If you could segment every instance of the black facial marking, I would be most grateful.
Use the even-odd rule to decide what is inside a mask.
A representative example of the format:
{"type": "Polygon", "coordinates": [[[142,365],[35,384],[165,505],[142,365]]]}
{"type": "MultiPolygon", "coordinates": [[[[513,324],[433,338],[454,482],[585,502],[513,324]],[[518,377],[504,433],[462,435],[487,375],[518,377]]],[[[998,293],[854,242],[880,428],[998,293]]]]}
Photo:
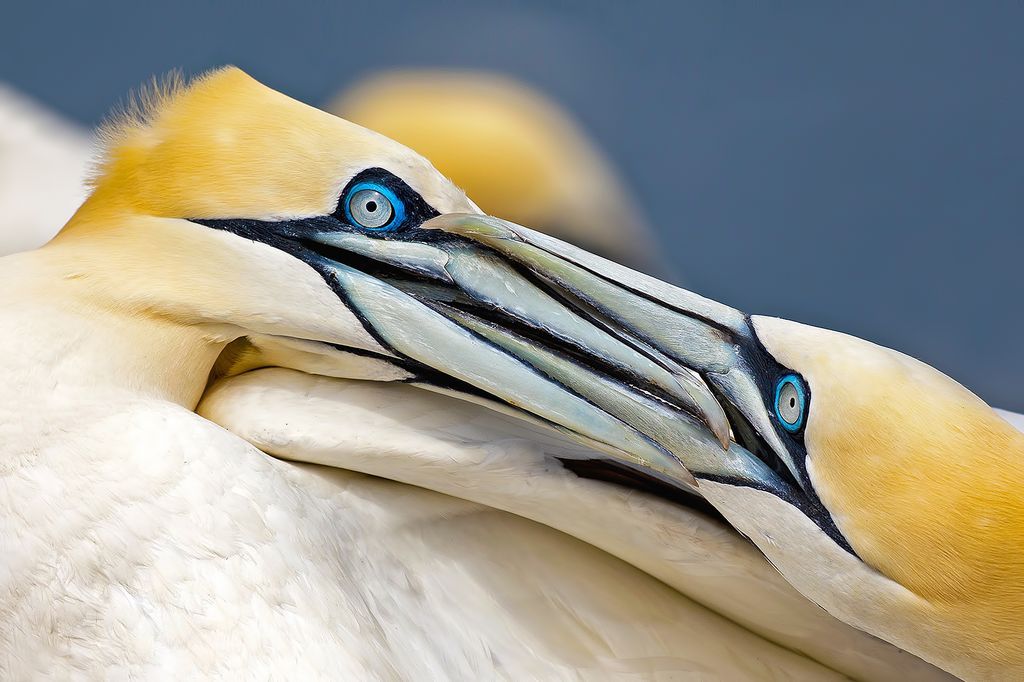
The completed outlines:
{"type": "Polygon", "coordinates": [[[749,376],[753,378],[775,433],[792,458],[799,478],[799,483],[788,467],[740,412],[732,407],[728,399],[709,381],[708,386],[725,410],[733,430],[735,440],[769,467],[787,484],[785,488],[772,487],[747,480],[734,480],[729,477],[702,475],[706,479],[732,485],[751,487],[771,493],[798,508],[838,545],[851,554],[856,554],[815,491],[806,468],[807,451],[804,439],[804,432],[808,421],[806,415],[799,431],[791,432],[776,422],[774,405],[777,383],[784,377],[792,375],[802,380],[805,393],[805,410],[809,414],[812,407],[812,396],[810,387],[801,374],[779,363],[767,350],[758,337],[749,316],[745,316],[748,333],[737,344],[749,376]]]}
{"type": "Polygon", "coordinates": [[[324,263],[324,258],[313,237],[332,232],[352,232],[383,239],[401,239],[411,232],[420,233],[419,224],[440,214],[403,180],[386,169],[374,167],[360,172],[349,181],[339,195],[335,209],[328,215],[276,221],[268,221],[245,217],[231,218],[188,218],[191,222],[232,233],[244,238],[263,243],[287,253],[304,262],[315,270],[358,318],[365,330],[383,346],[396,353],[361,315],[356,306],[351,305],[343,288],[339,286],[335,276],[324,263]],[[343,203],[351,188],[361,182],[374,182],[386,186],[405,204],[406,218],[396,230],[385,232],[374,232],[351,224],[346,217],[343,203]]]}
{"type": "Polygon", "coordinates": [[[308,240],[311,236],[328,232],[350,231],[386,239],[396,237],[400,233],[418,228],[425,221],[439,215],[438,211],[429,204],[403,180],[384,168],[373,167],[360,172],[349,181],[339,195],[335,209],[328,215],[278,221],[268,221],[245,217],[221,219],[199,218],[188,218],[192,222],[216,229],[228,231],[249,239],[262,242],[301,257],[288,243],[308,240]],[[373,182],[383,185],[392,191],[404,203],[406,216],[402,225],[392,232],[375,232],[352,224],[347,220],[343,203],[351,188],[363,182],[373,182]]]}

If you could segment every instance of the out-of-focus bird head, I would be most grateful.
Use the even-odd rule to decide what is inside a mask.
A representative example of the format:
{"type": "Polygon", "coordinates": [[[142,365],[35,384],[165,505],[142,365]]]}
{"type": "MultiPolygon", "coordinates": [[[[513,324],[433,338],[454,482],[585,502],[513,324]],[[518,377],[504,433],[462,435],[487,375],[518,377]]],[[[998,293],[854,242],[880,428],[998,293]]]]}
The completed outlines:
{"type": "Polygon", "coordinates": [[[667,265],[657,250],[640,208],[603,153],[566,110],[540,92],[508,76],[476,71],[405,70],[374,74],[346,90],[329,106],[331,111],[407,145],[432,161],[444,175],[463,188],[486,212],[553,235],[602,255],[654,274],[666,275],[667,265]]]}

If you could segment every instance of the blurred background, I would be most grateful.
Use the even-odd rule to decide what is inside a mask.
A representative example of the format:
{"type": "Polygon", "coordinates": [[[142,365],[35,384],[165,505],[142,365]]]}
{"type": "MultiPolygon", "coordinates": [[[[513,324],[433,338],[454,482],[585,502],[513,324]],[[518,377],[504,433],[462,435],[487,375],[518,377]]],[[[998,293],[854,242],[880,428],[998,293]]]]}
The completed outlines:
{"type": "MultiPolygon", "coordinates": [[[[1020,304],[1024,281],[1024,2],[950,2],[619,3],[527,2],[293,2],[285,4],[183,1],[156,6],[140,3],[7,4],[0,27],[0,150],[0,194],[23,198],[9,225],[32,220],[33,206],[74,204],[90,130],[130,88],[177,67],[187,75],[232,62],[273,88],[315,105],[359,108],[350,88],[384,70],[420,69],[410,82],[445,102],[459,101],[433,82],[424,69],[494,73],[517,81],[526,116],[554,125],[555,133],[537,138],[536,149],[575,162],[507,161],[501,148],[467,142],[498,176],[538,178],[570,188],[557,210],[606,233],[622,223],[624,257],[695,291],[750,312],[777,315],[855,334],[923,359],[953,376],[995,405],[1024,412],[1024,319],[1020,304]],[[607,164],[586,191],[598,198],[615,194],[600,218],[572,206],[572,180],[607,164]]],[[[405,142],[429,155],[430,140],[459,139],[450,129],[443,138],[417,131],[405,142]]],[[[530,186],[519,184],[523,202],[497,196],[485,207],[527,205],[530,186]]],[[[464,114],[476,105],[458,103],[453,110],[464,114]]],[[[474,195],[471,179],[455,178],[474,195]]],[[[458,162],[434,159],[442,170],[458,162]]]]}

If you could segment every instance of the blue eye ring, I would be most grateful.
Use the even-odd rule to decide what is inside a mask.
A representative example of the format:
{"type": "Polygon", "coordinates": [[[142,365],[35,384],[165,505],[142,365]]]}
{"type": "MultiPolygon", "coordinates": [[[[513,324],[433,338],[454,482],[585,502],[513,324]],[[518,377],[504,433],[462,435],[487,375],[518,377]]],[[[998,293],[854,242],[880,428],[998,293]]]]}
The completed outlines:
{"type": "Polygon", "coordinates": [[[807,409],[807,391],[803,380],[795,374],[789,374],[780,379],[775,390],[774,410],[776,418],[785,430],[791,433],[797,433],[803,426],[805,421],[807,409]]]}
{"type": "Polygon", "coordinates": [[[383,184],[372,182],[361,182],[348,189],[343,200],[343,208],[346,220],[352,226],[368,232],[387,232],[395,230],[404,223],[406,216],[405,204],[398,197],[395,192],[383,184]],[[364,190],[368,190],[377,192],[390,202],[393,215],[387,224],[377,227],[368,227],[358,222],[351,213],[350,202],[357,193],[364,190]]]}

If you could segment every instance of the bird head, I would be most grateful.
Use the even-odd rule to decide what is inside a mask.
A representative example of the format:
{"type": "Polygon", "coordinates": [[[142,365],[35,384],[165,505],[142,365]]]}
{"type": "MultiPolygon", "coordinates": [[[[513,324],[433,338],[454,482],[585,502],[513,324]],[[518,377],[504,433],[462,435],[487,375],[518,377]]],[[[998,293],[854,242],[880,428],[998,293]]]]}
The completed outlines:
{"type": "Polygon", "coordinates": [[[645,430],[688,466],[700,492],[737,530],[749,537],[798,590],[842,620],[877,635],[951,671],[971,677],[1024,665],[1024,632],[1020,627],[1024,590],[1024,435],[959,383],[920,361],[855,337],[776,318],[752,316],[630,270],[531,230],[479,216],[440,216],[427,226],[477,239],[530,269],[621,339],[698,373],[728,413],[733,443],[726,452],[694,451],[654,430],[645,430]]]}
{"type": "Polygon", "coordinates": [[[779,319],[754,316],[750,322],[766,354],[793,372],[776,381],[774,416],[786,429],[794,419],[809,482],[859,556],[916,594],[950,604],[981,598],[995,602],[1024,597],[1024,586],[1018,578],[1024,571],[1024,500],[1021,483],[1024,472],[1024,435],[961,384],[918,360],[852,336],[779,319]]]}
{"type": "MultiPolygon", "coordinates": [[[[692,479],[672,454],[623,420],[634,398],[659,395],[676,407],[661,409],[660,418],[691,422],[690,435],[701,448],[720,449],[729,434],[724,412],[700,380],[645,355],[593,325],[547,290],[545,284],[491,249],[464,237],[422,228],[425,222],[444,213],[480,214],[479,209],[425,159],[400,144],[267,88],[235,68],[210,73],[191,84],[156,89],[118,118],[105,131],[107,151],[98,168],[91,195],[57,238],[39,252],[55,270],[51,279],[79,291],[81,307],[117,313],[118,324],[161,331],[159,342],[141,336],[135,347],[190,345],[198,334],[216,376],[263,366],[280,366],[333,376],[410,382],[517,413],[692,488],[692,479]],[[603,369],[589,378],[592,386],[578,386],[571,369],[582,359],[603,369]],[[614,389],[622,404],[597,404],[588,394],[614,389]]],[[[192,388],[173,397],[194,408],[212,367],[197,360],[184,369],[162,360],[165,385],[180,374],[194,376],[192,388]]]]}

